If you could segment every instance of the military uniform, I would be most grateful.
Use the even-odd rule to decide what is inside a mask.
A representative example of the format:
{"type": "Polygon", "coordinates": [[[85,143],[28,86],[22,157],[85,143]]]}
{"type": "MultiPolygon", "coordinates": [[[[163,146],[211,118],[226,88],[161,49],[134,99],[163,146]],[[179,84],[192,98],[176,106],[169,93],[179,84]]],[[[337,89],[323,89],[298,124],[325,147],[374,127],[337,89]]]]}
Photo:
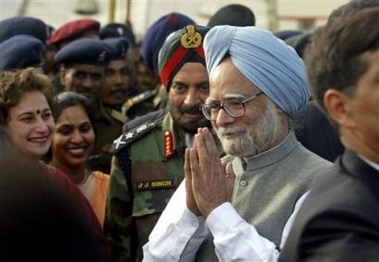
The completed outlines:
{"type": "MultiPolygon", "coordinates": [[[[177,129],[174,130],[174,124],[170,113],[163,114],[164,110],[154,112],[127,124],[130,129],[114,141],[113,147],[115,156],[112,161],[110,186],[108,192],[107,213],[105,230],[112,239],[114,246],[114,251],[117,261],[142,261],[142,247],[148,240],[149,235],[174,192],[181,182],[184,176],[184,154],[186,146],[192,146],[193,136],[177,129]],[[132,123],[139,123],[134,129],[132,123]],[[157,117],[151,121],[151,117],[157,117]]],[[[170,93],[170,83],[179,70],[188,62],[201,63],[205,67],[205,63],[202,43],[205,33],[210,29],[200,26],[189,25],[181,30],[176,31],[162,47],[160,57],[158,62],[160,70],[161,81],[165,91],[170,93]]],[[[196,109],[202,104],[198,103],[192,107],[196,109]]],[[[210,124],[200,120],[199,125],[210,124]]],[[[206,96],[201,93],[200,98],[205,100],[206,96]]],[[[152,96],[155,100],[158,96],[152,96]]],[[[159,104],[165,101],[160,100],[159,104]]]]}
{"type": "Polygon", "coordinates": [[[134,119],[138,117],[142,116],[150,112],[160,109],[161,99],[158,98],[159,91],[157,88],[149,89],[146,87],[141,86],[137,86],[138,90],[137,94],[127,100],[123,105],[121,109],[122,114],[126,115],[130,119],[134,119]]]}
{"type": "Polygon", "coordinates": [[[112,155],[110,151],[113,142],[122,132],[123,125],[128,121],[146,114],[153,111],[156,107],[154,101],[157,91],[152,91],[148,90],[134,96],[126,101],[121,111],[104,106],[105,105],[100,106],[95,115],[94,122],[94,127],[97,135],[93,153],[89,160],[89,166],[91,170],[99,170],[108,174],[110,173],[110,168],[112,155]]]}
{"type": "Polygon", "coordinates": [[[93,123],[96,134],[96,138],[93,153],[89,158],[88,163],[90,170],[96,170],[101,171],[108,174],[110,173],[110,168],[112,155],[110,151],[113,142],[122,132],[122,128],[127,118],[117,111],[107,108],[100,104],[94,115],[93,123]]]}
{"type": "Polygon", "coordinates": [[[174,192],[184,177],[184,170],[183,172],[185,143],[173,129],[173,122],[170,114],[158,114],[159,119],[146,122],[119,137],[113,144],[115,156],[112,161],[111,180],[109,189],[105,230],[109,233],[115,248],[116,261],[142,261],[142,246],[148,241],[148,237],[163,210],[174,192]]]}

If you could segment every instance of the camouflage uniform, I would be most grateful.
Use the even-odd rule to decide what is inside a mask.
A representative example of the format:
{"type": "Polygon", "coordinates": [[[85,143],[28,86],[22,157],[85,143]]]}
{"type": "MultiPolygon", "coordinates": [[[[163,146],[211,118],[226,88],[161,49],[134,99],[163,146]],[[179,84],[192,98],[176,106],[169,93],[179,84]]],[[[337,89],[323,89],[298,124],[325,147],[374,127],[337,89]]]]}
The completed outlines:
{"type": "Polygon", "coordinates": [[[174,192],[184,177],[183,165],[185,144],[184,139],[180,139],[173,129],[173,122],[170,114],[165,114],[157,119],[146,122],[119,137],[113,144],[115,156],[112,160],[111,178],[108,196],[106,222],[105,228],[112,240],[117,261],[142,261],[142,246],[148,241],[148,237],[162,212],[174,192]]]}
{"type": "MultiPolygon", "coordinates": [[[[185,149],[192,139],[189,134],[174,128],[173,120],[170,113],[161,114],[154,112],[134,121],[136,128],[130,130],[114,141],[114,152],[115,156],[112,161],[111,177],[108,195],[106,224],[105,229],[112,239],[115,255],[117,261],[142,261],[142,246],[148,241],[148,237],[174,192],[184,177],[184,155],[185,149]],[[150,116],[157,117],[153,120],[149,120],[150,116]]],[[[170,92],[170,83],[178,71],[188,62],[202,63],[205,72],[205,63],[202,43],[205,33],[210,29],[200,26],[189,25],[175,33],[162,48],[159,63],[161,80],[166,92],[170,92]]],[[[158,101],[157,106],[167,103],[167,93],[161,92],[154,97],[158,101]]],[[[189,103],[196,111],[201,104],[196,99],[196,103],[189,103]]],[[[205,101],[207,95],[201,90],[197,96],[205,101]]],[[[200,121],[199,125],[207,125],[206,121],[200,121]]],[[[173,107],[182,107],[182,105],[173,105],[173,107]]],[[[128,122],[129,128],[134,126],[128,122]]],[[[192,87],[198,92],[198,87],[192,87]]]]}

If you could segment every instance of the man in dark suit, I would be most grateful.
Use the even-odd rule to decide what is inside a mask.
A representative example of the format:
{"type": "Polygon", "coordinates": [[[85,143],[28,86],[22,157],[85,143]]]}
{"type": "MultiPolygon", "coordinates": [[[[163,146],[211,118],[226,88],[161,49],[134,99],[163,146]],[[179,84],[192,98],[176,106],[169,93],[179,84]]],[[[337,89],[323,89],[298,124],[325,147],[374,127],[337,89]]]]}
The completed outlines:
{"type": "Polygon", "coordinates": [[[333,21],[329,21],[321,33],[316,37],[306,57],[307,70],[309,81],[316,101],[329,116],[333,123],[338,129],[341,140],[346,149],[343,155],[336,162],[331,174],[316,183],[299,211],[280,257],[279,261],[379,261],[379,255],[379,26],[379,7],[372,7],[344,15],[333,21]]]}

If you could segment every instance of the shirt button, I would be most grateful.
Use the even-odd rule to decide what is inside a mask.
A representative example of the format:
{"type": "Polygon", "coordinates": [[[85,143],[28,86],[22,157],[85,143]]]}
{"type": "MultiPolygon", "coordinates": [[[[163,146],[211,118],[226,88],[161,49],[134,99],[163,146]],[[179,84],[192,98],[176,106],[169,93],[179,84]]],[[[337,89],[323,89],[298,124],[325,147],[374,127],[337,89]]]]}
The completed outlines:
{"type": "Polygon", "coordinates": [[[239,185],[240,183],[240,186],[244,187],[248,184],[247,181],[241,180],[243,181],[240,181],[239,185]]]}

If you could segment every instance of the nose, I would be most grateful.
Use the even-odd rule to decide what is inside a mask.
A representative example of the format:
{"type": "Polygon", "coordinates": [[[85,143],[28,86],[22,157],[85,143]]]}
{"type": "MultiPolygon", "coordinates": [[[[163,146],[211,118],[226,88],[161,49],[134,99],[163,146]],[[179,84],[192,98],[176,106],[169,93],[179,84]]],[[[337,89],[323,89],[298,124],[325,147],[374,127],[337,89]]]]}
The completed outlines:
{"type": "Polygon", "coordinates": [[[49,131],[49,126],[47,122],[40,116],[37,117],[36,127],[36,131],[41,133],[45,133],[49,131]]]}
{"type": "Polygon", "coordinates": [[[184,104],[186,104],[188,106],[195,106],[201,104],[201,100],[200,96],[196,90],[192,89],[190,89],[186,95],[184,100],[184,104]]]}
{"type": "Polygon", "coordinates": [[[118,74],[115,74],[115,83],[117,84],[121,84],[122,82],[122,77],[120,73],[116,73],[118,74]]]}
{"type": "Polygon", "coordinates": [[[83,141],[84,140],[82,135],[81,134],[78,130],[76,130],[72,133],[70,141],[74,143],[79,143],[83,141]]]}
{"type": "Polygon", "coordinates": [[[92,78],[89,76],[87,76],[83,79],[82,84],[85,88],[91,89],[92,87],[93,89],[94,84],[92,78]]]}
{"type": "Polygon", "coordinates": [[[235,118],[231,117],[225,110],[226,109],[221,108],[218,113],[215,120],[218,127],[219,126],[224,126],[231,123],[235,121],[235,118]]]}

